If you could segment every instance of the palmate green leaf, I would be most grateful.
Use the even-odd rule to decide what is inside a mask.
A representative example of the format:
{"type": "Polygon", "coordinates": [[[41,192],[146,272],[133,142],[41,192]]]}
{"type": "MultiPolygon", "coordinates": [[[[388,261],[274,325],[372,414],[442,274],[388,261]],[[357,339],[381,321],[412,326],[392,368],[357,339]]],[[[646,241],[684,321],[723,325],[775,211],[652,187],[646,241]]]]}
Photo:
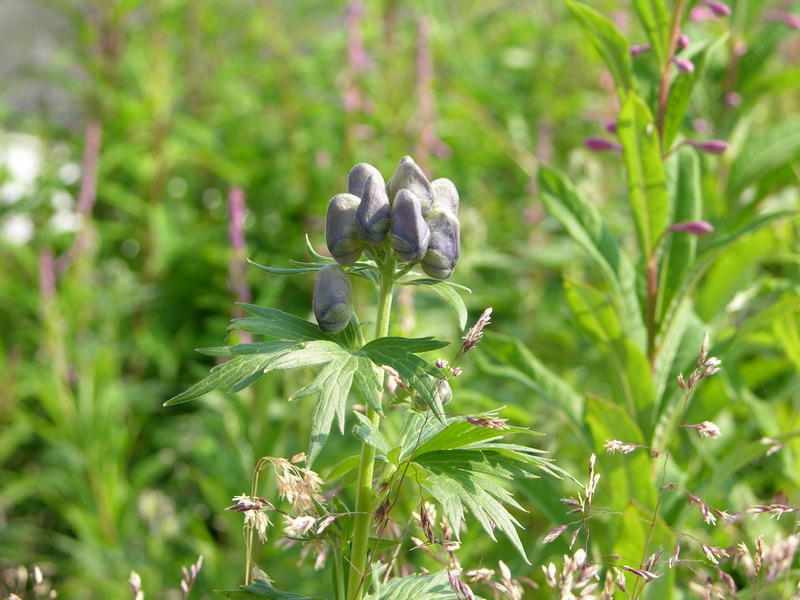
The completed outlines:
{"type": "Polygon", "coordinates": [[[632,92],[623,103],[617,124],[617,136],[622,145],[629,193],[629,198],[641,251],[647,261],[654,253],[659,239],[666,227],[669,201],[658,133],[652,114],[644,101],[632,92]]]}
{"type": "Polygon", "coordinates": [[[384,584],[382,575],[387,565],[375,565],[373,569],[373,588],[371,593],[365,596],[363,600],[455,600],[457,596],[450,586],[447,571],[443,570],[430,575],[410,575],[400,578],[391,578],[384,584]]]}
{"type": "Polygon", "coordinates": [[[618,96],[622,100],[628,92],[636,88],[632,72],[632,64],[629,45],[626,39],[608,18],[584,4],[571,0],[565,0],[566,5],[577,19],[604,62],[614,80],[618,96]]]}
{"type": "Polygon", "coordinates": [[[670,28],[670,17],[663,0],[634,0],[633,5],[647,35],[648,39],[660,65],[664,65],[669,59],[668,55],[670,28]]]}
{"type": "Polygon", "coordinates": [[[646,342],[646,332],[642,318],[642,312],[637,293],[637,278],[636,271],[632,263],[621,247],[613,234],[603,222],[596,208],[584,199],[566,177],[556,171],[546,167],[540,167],[539,180],[542,201],[550,215],[559,220],[575,242],[591,256],[599,267],[608,285],[618,317],[628,337],[644,350],[646,342]]]}
{"type": "Polygon", "coordinates": [[[439,420],[444,421],[444,411],[441,398],[438,392],[438,382],[445,377],[444,371],[412,353],[442,348],[449,343],[427,338],[408,339],[393,337],[384,337],[369,342],[357,351],[355,355],[367,358],[380,367],[386,365],[396,370],[404,384],[412,389],[432,411],[439,420]]]}
{"type": "Polygon", "coordinates": [[[449,282],[433,279],[416,279],[406,283],[409,285],[415,285],[432,291],[441,297],[453,310],[456,314],[458,319],[459,327],[462,331],[466,328],[468,313],[464,300],[458,292],[460,290],[470,293],[470,289],[449,282]]]}
{"type": "Polygon", "coordinates": [[[276,309],[244,303],[238,303],[247,311],[258,318],[248,318],[234,319],[229,329],[241,330],[256,334],[274,337],[279,339],[299,341],[325,340],[334,341],[336,337],[322,332],[316,324],[276,309]]]}
{"type": "Polygon", "coordinates": [[[267,581],[259,580],[251,584],[245,586],[241,586],[238,590],[216,590],[216,593],[221,596],[233,600],[248,600],[255,599],[282,600],[324,600],[319,597],[310,597],[274,589],[267,581]]]}
{"type": "MultiPolygon", "coordinates": [[[[509,480],[536,477],[529,469],[534,466],[547,468],[547,459],[537,455],[536,451],[519,445],[502,443],[500,439],[509,434],[538,435],[528,429],[512,427],[504,431],[475,425],[464,417],[457,417],[444,423],[424,423],[421,435],[408,435],[420,442],[416,448],[404,448],[404,460],[411,457],[415,471],[410,475],[440,503],[455,531],[459,530],[466,506],[494,540],[493,527],[503,532],[524,558],[525,552],[517,531],[521,524],[507,511],[506,505],[522,510],[509,491],[497,483],[498,478],[509,480]]],[[[476,417],[493,418],[496,413],[476,417]]]]}
{"type": "Polygon", "coordinates": [[[784,120],[761,133],[748,138],[747,143],[736,157],[731,165],[726,195],[732,200],[736,199],[749,187],[756,184],[759,179],[792,161],[800,158],[800,116],[784,120]]]}

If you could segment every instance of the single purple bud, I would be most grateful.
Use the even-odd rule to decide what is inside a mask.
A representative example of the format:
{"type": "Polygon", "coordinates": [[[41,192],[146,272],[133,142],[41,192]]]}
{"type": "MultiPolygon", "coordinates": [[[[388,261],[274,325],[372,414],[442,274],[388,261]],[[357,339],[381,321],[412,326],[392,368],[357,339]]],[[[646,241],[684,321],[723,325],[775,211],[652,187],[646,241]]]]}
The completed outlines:
{"type": "Polygon", "coordinates": [[[782,23],[794,29],[800,29],[800,15],[796,15],[785,11],[777,10],[771,10],[766,13],[766,20],[782,23]]]}
{"type": "Polygon", "coordinates": [[[333,258],[340,264],[352,264],[358,260],[364,248],[364,243],[358,233],[356,226],[356,214],[360,201],[357,196],[350,194],[338,194],[331,199],[328,206],[326,218],[326,244],[333,258]]]}
{"type": "Polygon", "coordinates": [[[701,118],[693,119],[692,125],[693,129],[698,132],[706,132],[711,128],[707,120],[701,118]]]}
{"type": "Polygon", "coordinates": [[[383,182],[383,178],[377,168],[367,163],[362,162],[354,166],[348,174],[348,193],[356,196],[362,198],[364,186],[367,180],[371,176],[377,176],[383,182]]]}
{"type": "Polygon", "coordinates": [[[608,140],[604,138],[595,137],[591,137],[584,140],[584,144],[587,149],[594,151],[606,151],[610,150],[617,151],[621,151],[623,147],[619,143],[608,140]]]}
{"type": "Polygon", "coordinates": [[[728,149],[728,144],[721,140],[713,140],[702,142],[691,140],[685,141],[685,143],[703,152],[711,154],[720,154],[724,152],[728,149]]]}
{"type": "Polygon", "coordinates": [[[437,208],[450,210],[454,215],[458,215],[459,205],[459,194],[453,182],[445,178],[440,178],[431,182],[433,197],[432,208],[437,210],[437,208]]]}
{"type": "Polygon", "coordinates": [[[347,325],[353,315],[352,294],[351,284],[348,276],[342,267],[337,264],[329,264],[319,270],[314,290],[312,305],[320,330],[327,333],[333,333],[343,330],[347,325]]]}
{"type": "Polygon", "coordinates": [[[445,279],[451,276],[460,255],[460,249],[459,222],[456,216],[450,211],[446,209],[434,209],[428,216],[427,223],[430,230],[430,238],[427,251],[421,261],[421,266],[424,272],[431,277],[438,279],[445,279]]]}
{"type": "Polygon", "coordinates": [[[742,101],[742,97],[739,93],[730,91],[725,94],[724,101],[727,106],[734,107],[741,105],[742,101]]]}
{"type": "Polygon", "coordinates": [[[723,17],[728,16],[732,13],[730,7],[726,4],[722,2],[715,0],[702,0],[705,5],[709,8],[716,17],[723,17]]]}
{"type": "Polygon", "coordinates": [[[686,74],[690,74],[694,72],[695,68],[694,64],[689,60],[673,57],[672,61],[677,67],[681,73],[686,74]]]}
{"type": "Polygon", "coordinates": [[[369,176],[364,184],[362,198],[355,215],[355,224],[360,236],[364,241],[374,244],[381,244],[385,239],[390,226],[391,210],[382,175],[378,173],[369,176]]]}
{"type": "Polygon", "coordinates": [[[691,11],[689,15],[689,19],[694,22],[702,22],[712,20],[715,18],[713,13],[707,7],[701,6],[695,6],[691,11]]]}
{"type": "Polygon", "coordinates": [[[607,132],[613,135],[616,135],[617,131],[617,121],[615,120],[606,124],[605,129],[607,132]]]}
{"type": "Polygon", "coordinates": [[[651,50],[651,44],[644,44],[642,45],[630,45],[630,56],[635,57],[646,53],[651,50]]]}
{"type": "Polygon", "coordinates": [[[433,200],[433,191],[430,183],[420,168],[413,160],[410,156],[406,156],[401,161],[392,177],[387,183],[387,191],[390,203],[394,203],[396,197],[401,189],[407,189],[415,195],[420,202],[422,213],[425,217],[430,212],[433,200]]]}
{"type": "Polygon", "coordinates": [[[391,244],[395,252],[403,261],[410,262],[421,260],[427,251],[430,238],[430,230],[423,217],[421,205],[419,198],[407,188],[401,188],[396,196],[392,207],[391,228],[391,244]]]}
{"type": "Polygon", "coordinates": [[[681,32],[677,40],[677,50],[680,51],[686,48],[690,45],[690,40],[689,36],[685,33],[681,32]]]}
{"type": "Polygon", "coordinates": [[[747,42],[743,40],[738,40],[734,45],[732,50],[735,56],[740,57],[747,53],[749,49],[747,42]]]}
{"type": "Polygon", "coordinates": [[[673,232],[686,232],[696,236],[705,235],[714,231],[714,227],[709,223],[705,221],[690,221],[692,222],[676,223],[669,227],[668,231],[673,232]]]}

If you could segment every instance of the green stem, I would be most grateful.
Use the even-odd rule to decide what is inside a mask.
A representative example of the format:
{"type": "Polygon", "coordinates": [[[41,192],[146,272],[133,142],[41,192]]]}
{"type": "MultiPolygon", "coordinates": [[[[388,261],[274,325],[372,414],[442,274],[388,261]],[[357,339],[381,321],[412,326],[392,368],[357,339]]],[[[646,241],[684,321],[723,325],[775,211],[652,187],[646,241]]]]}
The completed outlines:
{"type": "MultiPolygon", "coordinates": [[[[375,510],[372,483],[374,471],[375,448],[363,442],[361,450],[356,496],[355,515],[350,570],[348,581],[348,600],[362,600],[368,567],[367,561],[370,531],[375,510]]],[[[386,261],[381,271],[375,338],[379,338],[388,336],[394,283],[395,281],[395,259],[393,253],[388,252],[386,261]]],[[[381,416],[368,405],[367,416],[373,425],[378,426],[381,416]]]]}

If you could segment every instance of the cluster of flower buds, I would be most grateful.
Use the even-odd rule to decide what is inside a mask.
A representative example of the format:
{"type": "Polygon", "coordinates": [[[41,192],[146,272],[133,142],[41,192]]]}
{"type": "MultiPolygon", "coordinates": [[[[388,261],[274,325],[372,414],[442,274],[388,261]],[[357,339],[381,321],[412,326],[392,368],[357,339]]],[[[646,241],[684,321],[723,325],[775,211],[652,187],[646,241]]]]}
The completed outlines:
{"type": "Polygon", "coordinates": [[[409,155],[402,159],[392,177],[386,182],[379,171],[368,163],[359,163],[349,172],[347,193],[336,194],[328,204],[326,219],[326,244],[337,265],[330,265],[320,270],[314,292],[314,311],[321,329],[327,332],[336,332],[345,328],[352,314],[350,282],[341,265],[353,265],[367,251],[380,253],[389,243],[391,250],[402,262],[419,264],[424,272],[432,278],[445,279],[451,276],[460,254],[460,228],[458,219],[459,197],[454,184],[448,179],[429,180],[409,155]]]}

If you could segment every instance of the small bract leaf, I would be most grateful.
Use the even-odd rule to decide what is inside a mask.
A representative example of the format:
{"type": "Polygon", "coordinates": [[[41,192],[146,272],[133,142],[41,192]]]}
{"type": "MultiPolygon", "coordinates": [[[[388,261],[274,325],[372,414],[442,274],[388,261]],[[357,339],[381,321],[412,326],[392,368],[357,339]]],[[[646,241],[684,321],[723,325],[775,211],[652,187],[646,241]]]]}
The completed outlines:
{"type": "Polygon", "coordinates": [[[357,231],[355,217],[361,200],[357,196],[350,194],[338,194],[331,199],[328,206],[326,218],[326,244],[333,258],[340,264],[352,264],[358,260],[363,250],[364,244],[357,231]]]}
{"type": "Polygon", "coordinates": [[[430,230],[424,219],[419,198],[412,192],[407,189],[401,189],[396,197],[392,208],[391,231],[391,241],[393,249],[402,260],[409,262],[421,260],[427,251],[430,238],[430,230]]]}
{"type": "Polygon", "coordinates": [[[333,333],[344,330],[353,314],[352,297],[352,290],[348,274],[337,264],[333,264],[323,267],[318,273],[313,298],[313,309],[321,331],[328,333],[333,333]]]}

